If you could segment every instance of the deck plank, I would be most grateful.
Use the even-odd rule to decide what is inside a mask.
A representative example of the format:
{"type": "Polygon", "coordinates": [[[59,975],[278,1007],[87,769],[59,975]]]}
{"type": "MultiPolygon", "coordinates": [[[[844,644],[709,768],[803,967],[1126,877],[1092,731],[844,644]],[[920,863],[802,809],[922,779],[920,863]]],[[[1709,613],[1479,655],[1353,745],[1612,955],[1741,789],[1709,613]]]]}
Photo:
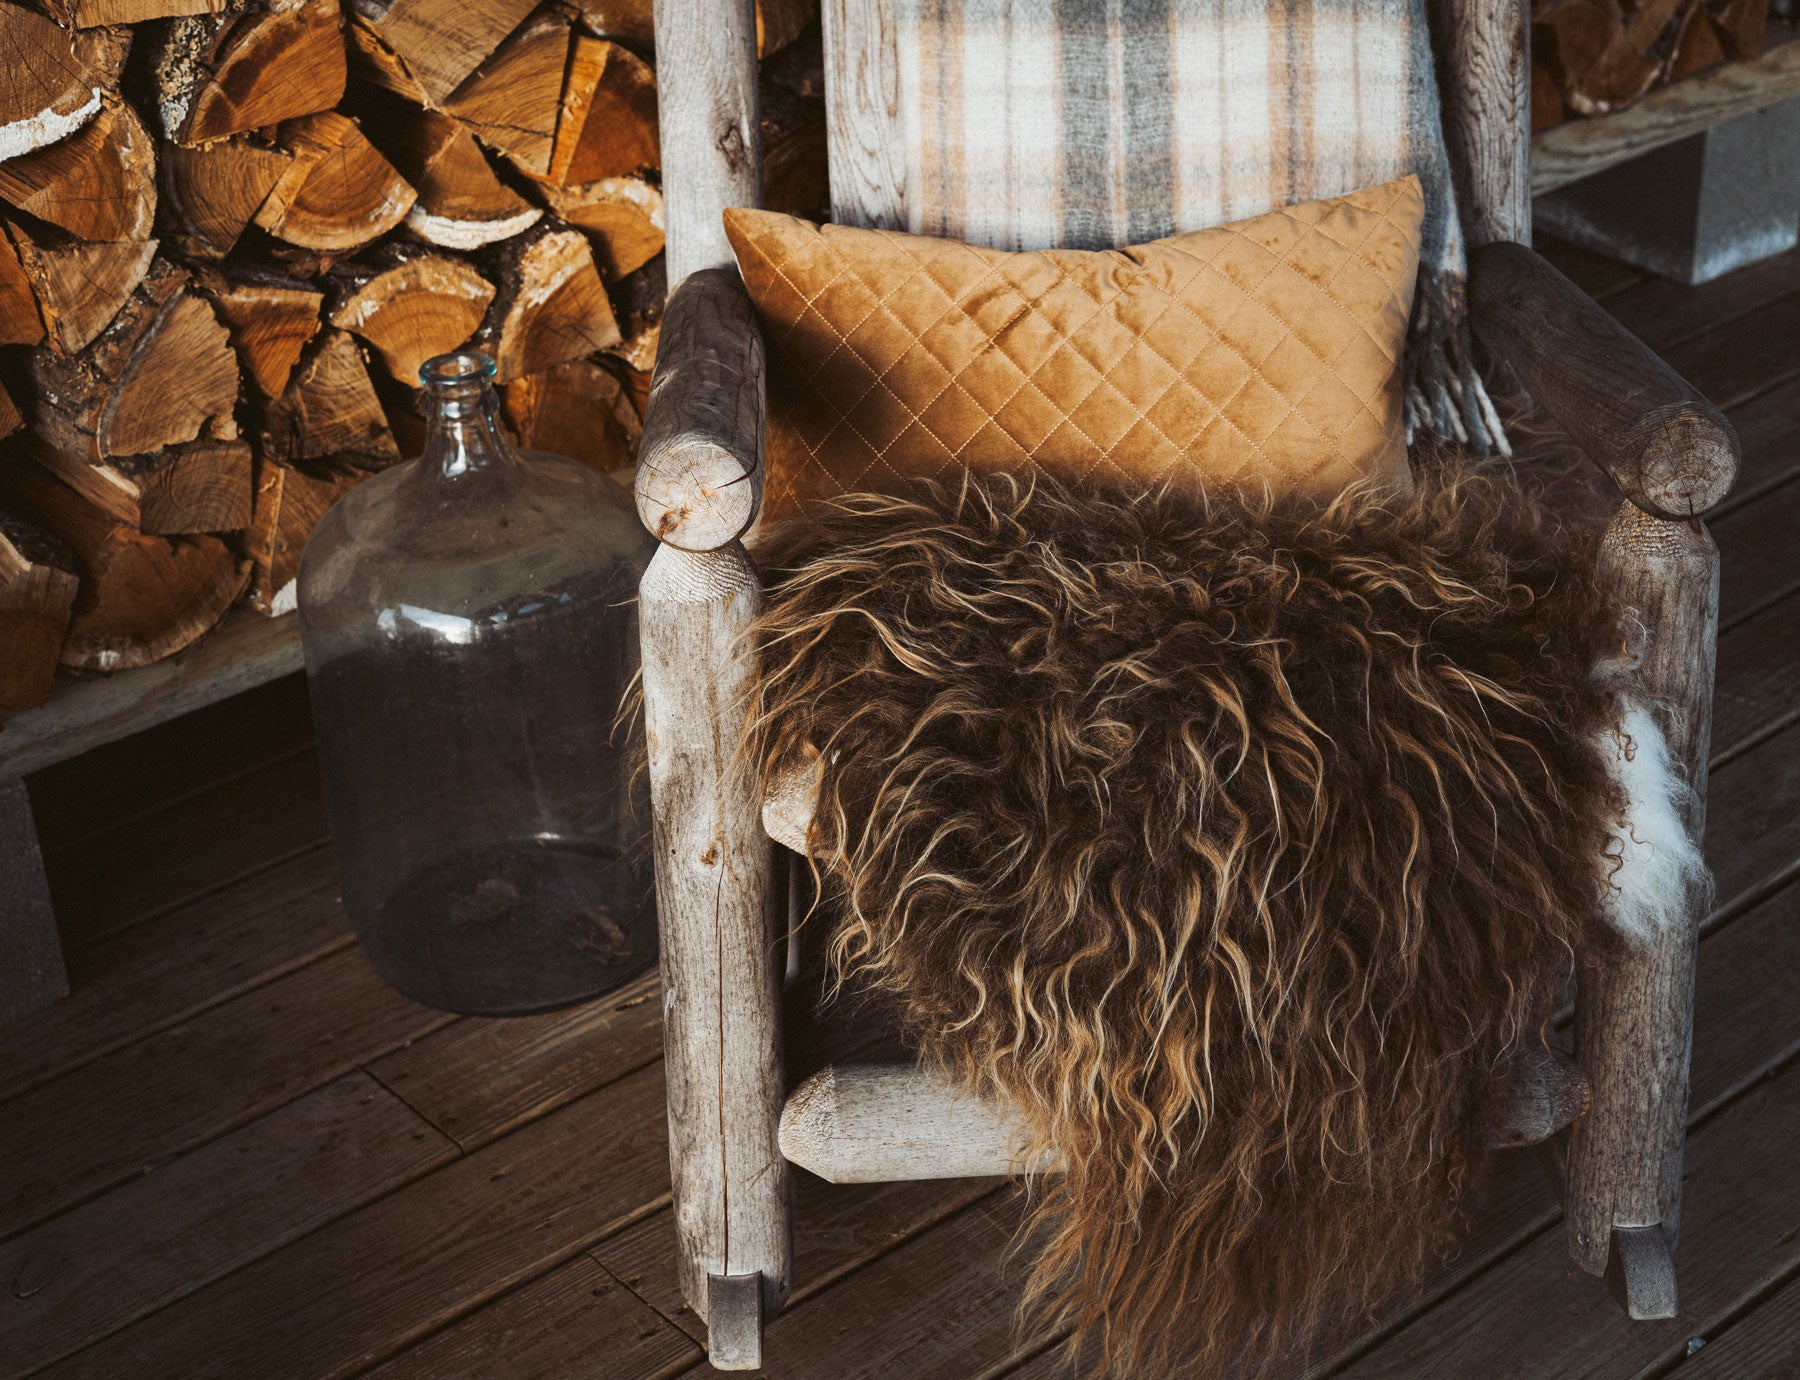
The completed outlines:
{"type": "Polygon", "coordinates": [[[1739,477],[1733,489],[1708,518],[1709,524],[1746,505],[1757,501],[1770,490],[1800,476],[1800,444],[1796,444],[1796,432],[1800,430],[1800,376],[1782,382],[1728,409],[1728,416],[1738,434],[1742,455],[1739,477]]]}
{"type": "Polygon", "coordinates": [[[332,1380],[383,1361],[477,1306],[537,1277],[668,1200],[667,1143],[661,1066],[655,1064],[428,1175],[104,1339],[45,1376],[159,1380],[332,1380]]]}
{"type": "Polygon", "coordinates": [[[380,983],[358,950],[344,949],[0,1104],[0,1237],[25,1229],[310,1091],[452,1018],[416,1005],[380,983]]]}
{"type": "Polygon", "coordinates": [[[1722,634],[1718,642],[1712,749],[1715,764],[1731,758],[1786,727],[1800,710],[1800,590],[1795,590],[1722,634]]]}
{"type": "Polygon", "coordinates": [[[318,1226],[457,1156],[455,1145],[364,1073],[356,1073],[326,1086],[0,1246],[0,1276],[9,1286],[0,1303],[0,1354],[19,1372],[47,1364],[287,1243],[318,1226]]]}
{"type": "Polygon", "coordinates": [[[661,985],[653,972],[598,1000],[570,1010],[539,1016],[459,1020],[370,1063],[369,1069],[378,1079],[467,1150],[477,1148],[529,1121],[662,1057],[661,985]]]}
{"type": "Polygon", "coordinates": [[[1417,1380],[1422,1377],[1474,1375],[1521,1380],[1607,1380],[1676,1361],[1684,1354],[1687,1340],[1717,1319],[1741,1308],[1800,1265],[1800,1237],[1790,1225],[1800,1218],[1800,1177],[1793,1172],[1793,1145],[1800,1140],[1800,1065],[1791,1065],[1723,1110],[1689,1137],[1686,1160],[1682,1239],[1677,1258],[1681,1281],[1681,1317],[1665,1322],[1631,1322],[1602,1287],[1569,1288],[1567,1251],[1560,1228],[1545,1230],[1463,1290],[1339,1373],[1348,1380],[1417,1380]]]}
{"type": "Polygon", "coordinates": [[[1681,1364],[1680,1380],[1800,1380],[1800,1277],[1796,1277],[1753,1307],[1747,1316],[1705,1338],[1705,1346],[1681,1364]]]}
{"type": "Polygon", "coordinates": [[[72,996],[9,1026],[0,1042],[0,1100],[172,1025],[354,942],[337,897],[336,877],[327,850],[320,848],[256,874],[173,912],[155,924],[124,929],[71,956],[72,996]]]}
{"type": "Polygon", "coordinates": [[[1800,477],[1765,493],[1755,501],[1708,524],[1721,553],[1720,628],[1724,632],[1781,596],[1800,587],[1800,559],[1796,559],[1795,539],[1800,533],[1800,477]]]}

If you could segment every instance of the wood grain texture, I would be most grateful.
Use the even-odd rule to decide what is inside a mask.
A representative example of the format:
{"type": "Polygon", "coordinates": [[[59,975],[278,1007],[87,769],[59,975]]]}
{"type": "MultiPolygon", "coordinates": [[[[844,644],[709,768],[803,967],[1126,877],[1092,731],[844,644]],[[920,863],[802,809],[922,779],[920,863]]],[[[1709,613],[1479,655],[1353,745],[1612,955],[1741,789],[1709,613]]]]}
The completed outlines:
{"type": "Polygon", "coordinates": [[[0,1313],[0,1345],[11,1364],[23,1370],[50,1363],[455,1157],[456,1145],[363,1073],[356,1073],[309,1094],[0,1246],[0,1278],[9,1282],[11,1296],[0,1313]]]}
{"type": "Polygon", "coordinates": [[[1796,1277],[1768,1298],[1759,1302],[1747,1318],[1734,1319],[1725,1332],[1716,1330],[1705,1338],[1703,1349],[1687,1357],[1681,1368],[1682,1380],[1797,1380],[1800,1376],[1800,1277],[1796,1277]]]}
{"type": "Polygon", "coordinates": [[[1440,74],[1445,134],[1466,239],[1470,248],[1496,241],[1531,243],[1529,5],[1523,0],[1431,0],[1431,13],[1440,74]]]}
{"type": "Polygon", "coordinates": [[[905,141],[899,97],[899,38],[894,0],[822,0],[829,178],[833,220],[840,223],[873,228],[907,230],[906,201],[905,141]]]}
{"type": "Polygon", "coordinates": [[[0,1106],[0,1233],[22,1230],[258,1116],[451,1019],[408,1002],[379,983],[359,952],[344,950],[207,1011],[196,1017],[20,1095],[0,1106]]]}
{"type": "Polygon", "coordinates": [[[0,1026],[16,1021],[66,996],[69,990],[59,934],[52,908],[26,789],[20,779],[0,779],[0,921],[0,1026]]]}
{"type": "Polygon", "coordinates": [[[1781,43],[1753,61],[1726,63],[1649,93],[1627,109],[1596,118],[1569,121],[1544,130],[1531,141],[1531,190],[1534,195],[1558,188],[1639,155],[1800,94],[1800,41],[1781,43]]]}
{"type": "Polygon", "coordinates": [[[725,208],[762,206],[761,150],[759,125],[756,9],[754,0],[659,0],[655,7],[656,47],[662,58],[657,70],[666,226],[668,283],[671,289],[697,269],[734,265],[720,215],[725,208]]]}
{"type": "MultiPolygon", "coordinates": [[[[1614,1227],[1662,1226],[1673,1240],[1679,1223],[1682,1146],[1692,1034],[1695,942],[1711,899],[1709,886],[1699,881],[1684,900],[1686,921],[1647,944],[1629,944],[1581,974],[1575,1024],[1578,1054],[1592,1088],[1592,1106],[1570,1133],[1567,1194],[1567,1232],[1572,1255],[1593,1274],[1605,1270],[1614,1227]]],[[[1695,838],[1704,836],[1718,596],[1718,555],[1703,525],[1654,519],[1628,502],[1608,530],[1601,556],[1603,574],[1620,590],[1627,610],[1628,636],[1642,649],[1633,675],[1637,693],[1659,722],[1674,762],[1691,786],[1685,823],[1695,838]]]]}
{"type": "Polygon", "coordinates": [[[704,1316],[708,1274],[763,1274],[766,1310],[773,1314],[785,1300],[792,1278],[787,1167],[776,1142],[782,1090],[778,962],[771,845],[761,831],[755,776],[738,752],[755,667],[743,636],[761,604],[761,581],[741,547],[696,554],[662,545],[639,586],[644,708],[653,804],[673,1192],[681,1239],[682,1287],[689,1304],[704,1316]]]}
{"type": "Polygon", "coordinates": [[[1642,510],[1660,517],[1683,518],[1703,514],[1728,492],[1737,471],[1737,440],[1728,421],[1701,393],[1621,327],[1554,268],[1520,244],[1496,243],[1477,250],[1471,257],[1471,306],[1476,338],[1491,356],[1511,369],[1525,389],[1642,510]]]}
{"type": "MultiPolygon", "coordinates": [[[[339,1380],[393,1356],[464,1314],[549,1270],[661,1204],[666,1189],[660,1068],[651,1067],[444,1167],[135,1323],[43,1373],[56,1378],[127,1374],[143,1380],[339,1380]]],[[[605,1375],[605,1357],[589,1357],[589,1365],[605,1375]]]]}
{"type": "Polygon", "coordinates": [[[302,668],[297,625],[294,619],[271,620],[242,608],[229,615],[215,633],[167,661],[108,678],[60,683],[45,706],[11,717],[0,740],[0,775],[21,776],[302,668]]]}
{"type": "Polygon", "coordinates": [[[763,340],[752,303],[734,267],[699,269],[680,282],[664,308],[656,370],[646,411],[635,484],[638,512],[646,527],[664,543],[692,552],[715,550],[732,542],[752,525],[760,503],[764,477],[765,358],[763,340]]]}

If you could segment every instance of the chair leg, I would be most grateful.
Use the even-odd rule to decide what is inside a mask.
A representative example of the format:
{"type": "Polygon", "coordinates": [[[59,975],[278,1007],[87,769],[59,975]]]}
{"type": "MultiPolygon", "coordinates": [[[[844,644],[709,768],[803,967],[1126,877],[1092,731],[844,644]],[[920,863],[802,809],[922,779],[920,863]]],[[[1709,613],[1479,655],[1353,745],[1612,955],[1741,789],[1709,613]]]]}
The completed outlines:
{"type": "MultiPolygon", "coordinates": [[[[1692,1026],[1694,969],[1698,929],[1711,903],[1710,883],[1700,876],[1689,880],[1672,924],[1623,944],[1620,951],[1583,978],[1577,1000],[1576,1051],[1591,1088],[1591,1109],[1569,1131],[1566,1222],[1571,1255],[1591,1274],[1615,1274],[1634,1316],[1663,1316],[1675,1299],[1671,1253],[1678,1231],[1692,1026]]],[[[1703,838],[1717,608],[1717,551],[1700,522],[1670,522],[1648,516],[1627,502],[1609,530],[1601,557],[1607,576],[1622,594],[1641,647],[1633,673],[1636,697],[1658,717],[1673,761],[1692,787],[1681,822],[1696,845],[1703,838]]]]}
{"type": "Polygon", "coordinates": [[[708,1322],[715,1297],[736,1300],[714,1333],[713,1362],[724,1368],[724,1353],[753,1354],[745,1335],[757,1327],[741,1305],[742,1279],[758,1280],[758,1317],[776,1312],[787,1297],[792,1273],[787,1164],[777,1146],[783,1090],[779,1017],[785,897],[777,895],[771,843],[761,828],[758,785],[739,752],[754,668],[744,633],[760,606],[761,584],[743,549],[736,544],[706,553],[661,546],[641,582],[639,607],[646,733],[654,814],[672,1178],[683,1295],[708,1322]]]}
{"type": "Polygon", "coordinates": [[[69,991],[60,940],[54,917],[29,799],[23,780],[0,780],[0,1025],[23,1017],[66,996],[69,991]]]}

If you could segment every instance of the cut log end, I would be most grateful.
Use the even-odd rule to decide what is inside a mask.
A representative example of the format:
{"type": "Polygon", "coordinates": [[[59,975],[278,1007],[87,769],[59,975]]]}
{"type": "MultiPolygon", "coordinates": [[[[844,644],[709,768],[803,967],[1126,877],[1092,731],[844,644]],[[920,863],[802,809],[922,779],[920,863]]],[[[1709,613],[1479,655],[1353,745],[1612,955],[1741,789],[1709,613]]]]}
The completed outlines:
{"type": "Polygon", "coordinates": [[[712,1368],[723,1371],[744,1371],[760,1369],[762,1364],[763,1284],[760,1272],[738,1275],[709,1274],[707,1296],[708,1358],[712,1368]]]}
{"type": "Polygon", "coordinates": [[[1614,1228],[1605,1277],[1609,1289],[1633,1321],[1668,1320],[1677,1316],[1678,1306],[1677,1282],[1672,1247],[1661,1225],[1614,1228]]]}

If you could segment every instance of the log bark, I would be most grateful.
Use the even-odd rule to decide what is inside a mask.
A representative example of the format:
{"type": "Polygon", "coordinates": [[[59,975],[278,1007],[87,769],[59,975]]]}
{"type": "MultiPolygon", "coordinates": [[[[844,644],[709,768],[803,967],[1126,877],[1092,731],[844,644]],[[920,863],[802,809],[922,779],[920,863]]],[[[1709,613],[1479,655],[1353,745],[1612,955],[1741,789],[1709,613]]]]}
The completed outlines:
{"type": "Polygon", "coordinates": [[[215,626],[245,586],[248,574],[222,542],[213,537],[169,538],[143,535],[113,521],[49,473],[29,464],[8,469],[4,486],[25,504],[28,513],[69,543],[79,565],[80,585],[59,657],[60,664],[76,669],[111,672],[146,665],[184,649],[215,626]]]}
{"type": "Polygon", "coordinates": [[[115,93],[106,93],[98,112],[79,130],[64,140],[0,164],[0,197],[14,207],[85,241],[145,240],[151,236],[157,204],[154,149],[151,137],[133,108],[115,93]]]}
{"type": "Polygon", "coordinates": [[[401,457],[356,341],[345,330],[324,329],[292,376],[283,395],[267,407],[260,453],[263,459],[290,464],[309,460],[336,469],[377,470],[398,462],[401,457]]]}
{"type": "Polygon", "coordinates": [[[232,415],[238,392],[238,367],[226,331],[205,301],[190,290],[187,272],[159,260],[109,326],[88,347],[70,357],[43,348],[33,352],[27,368],[35,389],[31,410],[32,431],[46,445],[75,462],[104,463],[116,457],[148,454],[207,435],[226,438],[234,434],[232,415]]]}
{"type": "Polygon", "coordinates": [[[198,145],[334,108],[344,95],[347,67],[338,0],[254,0],[225,12],[175,21],[161,36],[152,69],[163,136],[179,144],[198,145]]]}
{"type": "Polygon", "coordinates": [[[444,111],[466,124],[482,143],[499,153],[521,171],[538,179],[548,175],[555,141],[565,70],[569,62],[571,31],[568,22],[556,8],[546,8],[519,26],[441,105],[444,111]]]}
{"type": "Polygon", "coordinates": [[[204,274],[196,282],[226,327],[248,382],[266,399],[277,399],[284,393],[295,366],[320,327],[325,293],[313,287],[269,276],[204,274]]]}
{"type": "Polygon", "coordinates": [[[501,386],[503,412],[521,447],[567,456],[604,471],[619,473],[634,464],[642,428],[623,381],[604,365],[585,357],[501,386]]]}
{"type": "Polygon", "coordinates": [[[658,365],[646,415],[636,486],[638,512],[646,527],[663,542],[692,552],[725,547],[751,526],[760,503],[763,474],[765,367],[762,338],[752,305],[734,268],[712,268],[691,274],[670,297],[662,327],[658,365]]]}
{"type": "MultiPolygon", "coordinates": [[[[1570,1129],[1565,1221],[1572,1256],[1590,1273],[1605,1272],[1615,1227],[1661,1227],[1672,1244],[1678,1227],[1692,1029],[1695,944],[1711,899],[1709,885],[1697,880],[1684,899],[1684,922],[1646,943],[1632,943],[1581,974],[1576,1009],[1576,1051],[1593,1090],[1590,1110],[1570,1129]]],[[[1620,592],[1627,611],[1628,640],[1639,652],[1633,676],[1638,698],[1658,719],[1677,767],[1690,785],[1684,822],[1694,840],[1703,840],[1718,602],[1718,550],[1698,521],[1668,522],[1645,513],[1627,500],[1607,532],[1601,555],[1602,573],[1620,592]]]]}
{"type": "Polygon", "coordinates": [[[288,244],[329,254],[348,254],[373,242],[403,221],[416,200],[412,189],[348,117],[333,111],[308,116],[281,125],[280,143],[294,158],[254,217],[256,223],[288,244]]]}
{"type": "Polygon", "coordinates": [[[334,273],[329,324],[354,333],[370,346],[394,380],[410,387],[419,387],[419,367],[432,357],[460,348],[479,328],[497,292],[467,261],[438,254],[398,249],[373,264],[334,273]]]}
{"type": "Polygon", "coordinates": [[[361,475],[344,473],[316,476],[276,460],[264,459],[258,467],[253,516],[243,544],[253,566],[248,597],[249,606],[268,616],[280,616],[297,608],[296,583],[300,560],[307,538],[334,502],[360,482],[361,475]]]}
{"type": "Polygon", "coordinates": [[[0,710],[12,712],[42,704],[48,700],[79,585],[73,549],[45,529],[0,504],[0,710]]]}
{"type": "Polygon", "coordinates": [[[129,42],[127,33],[74,34],[50,17],[18,4],[0,5],[0,50],[7,58],[0,66],[0,160],[9,160],[54,143],[76,132],[101,109],[103,91],[115,88],[129,42]]]}
{"type": "Polygon", "coordinates": [[[536,0],[493,0],[474,5],[462,0],[350,0],[355,23],[390,55],[411,88],[400,94],[422,96],[426,102],[444,103],[530,14],[536,0]]]}
{"type": "Polygon", "coordinates": [[[509,382],[609,347],[621,337],[587,240],[579,231],[547,219],[521,235],[493,247],[479,261],[497,291],[474,345],[495,357],[499,382],[509,382]]]}
{"type": "Polygon", "coordinates": [[[576,33],[572,38],[550,160],[542,180],[557,188],[626,176],[660,168],[656,77],[651,67],[627,48],[607,40],[576,33]]]}
{"type": "Polygon", "coordinates": [[[297,161],[293,153],[240,138],[228,138],[195,149],[164,143],[159,158],[159,182],[171,244],[188,258],[216,262],[228,256],[274,190],[297,161]]]}
{"type": "Polygon", "coordinates": [[[754,6],[751,0],[721,0],[717,3],[677,3],[667,0],[656,8],[657,47],[661,52],[682,54],[682,61],[665,63],[659,74],[660,144],[665,153],[663,185],[668,233],[668,281],[672,291],[693,270],[735,264],[721,221],[724,208],[762,206],[761,164],[754,6]]]}
{"type": "Polygon", "coordinates": [[[543,194],[557,216],[588,233],[597,265],[606,282],[617,283],[663,252],[665,239],[663,198],[659,188],[639,177],[610,177],[565,188],[546,186],[543,194]]]}
{"type": "Polygon", "coordinates": [[[1478,249],[1471,257],[1470,296],[1475,337],[1490,356],[1509,367],[1526,390],[1642,510],[1667,518],[1687,518],[1704,513],[1726,495],[1737,473],[1738,445],[1732,426],[1712,404],[1552,266],[1522,245],[1498,243],[1478,249]]]}
{"type": "Polygon", "coordinates": [[[471,132],[452,118],[396,97],[367,99],[361,127],[416,192],[417,200],[405,219],[408,230],[427,243],[454,250],[470,251],[524,232],[543,214],[498,178],[471,132]]]}
{"type": "Polygon", "coordinates": [[[151,268],[158,242],[59,242],[36,238],[19,225],[7,225],[6,234],[36,301],[45,344],[58,354],[73,355],[89,346],[116,318],[151,268]]]}
{"type": "Polygon", "coordinates": [[[772,852],[760,829],[754,775],[736,753],[754,670],[744,634],[761,601],[760,581],[740,546],[697,555],[664,545],[654,556],[640,587],[644,706],[654,817],[672,1175],[682,1292],[697,1312],[708,1308],[707,1275],[761,1274],[765,1313],[784,1303],[792,1277],[787,1164],[777,1144],[782,1085],[772,852]]]}

